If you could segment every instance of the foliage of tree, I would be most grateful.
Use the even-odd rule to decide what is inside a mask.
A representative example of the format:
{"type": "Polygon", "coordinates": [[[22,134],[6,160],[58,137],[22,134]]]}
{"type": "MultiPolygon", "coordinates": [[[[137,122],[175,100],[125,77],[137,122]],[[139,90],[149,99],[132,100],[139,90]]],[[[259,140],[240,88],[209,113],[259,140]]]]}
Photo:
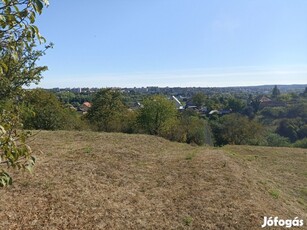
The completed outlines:
{"type": "Polygon", "coordinates": [[[280,136],[279,134],[274,133],[270,133],[266,138],[267,144],[268,146],[283,147],[288,147],[290,146],[290,142],[288,138],[280,136]]]}
{"type": "Polygon", "coordinates": [[[216,143],[215,144],[219,146],[229,144],[234,144],[239,145],[244,144],[248,144],[256,139],[261,135],[263,130],[260,124],[253,120],[249,120],[247,117],[233,113],[235,114],[226,115],[210,122],[216,143]]]}
{"type": "Polygon", "coordinates": [[[16,169],[27,169],[31,171],[36,159],[32,156],[32,151],[30,147],[26,144],[26,140],[30,134],[29,132],[22,131],[22,124],[19,118],[20,108],[10,103],[6,103],[2,102],[0,106],[1,111],[0,122],[0,169],[3,168],[0,171],[0,187],[6,186],[12,184],[12,179],[8,173],[4,169],[4,167],[16,169]]]}
{"type": "Polygon", "coordinates": [[[281,120],[275,132],[284,137],[290,138],[289,139],[292,143],[299,139],[298,134],[298,133],[300,129],[300,125],[303,124],[301,120],[302,119],[285,119],[281,120]]]}
{"type": "Polygon", "coordinates": [[[197,106],[198,109],[202,108],[203,105],[204,107],[206,100],[206,95],[202,93],[197,93],[193,95],[191,100],[194,105],[197,106]]]}
{"type": "Polygon", "coordinates": [[[93,126],[99,131],[114,132],[118,132],[122,131],[126,121],[127,115],[130,115],[127,108],[123,102],[123,98],[121,93],[117,90],[109,89],[102,89],[95,94],[93,100],[93,104],[91,108],[90,108],[86,117],[93,126]]]}
{"type": "Polygon", "coordinates": [[[92,93],[87,92],[77,93],[66,91],[59,91],[61,92],[56,92],[57,97],[58,97],[61,102],[66,104],[70,104],[77,107],[81,105],[85,102],[92,102],[93,97],[92,94],[92,93]]]}
{"type": "Polygon", "coordinates": [[[283,119],[279,124],[279,125],[276,130],[276,134],[277,133],[282,136],[285,137],[289,138],[291,141],[292,142],[297,139],[297,128],[295,124],[287,119],[283,119]]]}
{"type": "Polygon", "coordinates": [[[272,91],[272,98],[276,99],[280,94],[280,91],[276,85],[275,85],[272,91]]]}
{"type": "Polygon", "coordinates": [[[241,112],[245,107],[246,106],[243,100],[233,97],[230,97],[227,102],[227,108],[232,110],[234,112],[241,112]]]}
{"type": "Polygon", "coordinates": [[[207,121],[202,118],[198,117],[197,114],[191,114],[190,111],[184,111],[178,118],[174,118],[165,125],[160,133],[161,136],[167,139],[174,141],[189,143],[193,143],[198,145],[202,145],[204,144],[209,145],[213,145],[212,133],[209,125],[207,121]]]}
{"type": "Polygon", "coordinates": [[[256,115],[255,109],[251,106],[249,106],[251,105],[247,106],[242,110],[241,114],[246,116],[250,119],[254,119],[256,115]]]}
{"type": "Polygon", "coordinates": [[[307,148],[307,137],[303,138],[305,139],[297,140],[293,145],[293,147],[303,148],[307,148]]]}
{"type": "Polygon", "coordinates": [[[44,53],[45,49],[50,47],[49,45],[43,50],[36,49],[37,45],[46,41],[40,34],[38,28],[34,25],[37,14],[41,14],[43,7],[49,4],[47,0],[1,0],[0,3],[0,101],[0,167],[0,186],[5,186],[12,183],[12,179],[4,169],[3,166],[21,169],[30,168],[34,165],[34,159],[31,155],[31,149],[26,145],[26,141],[28,134],[22,130],[22,126],[19,115],[20,111],[19,106],[19,99],[22,95],[22,86],[32,83],[38,82],[41,77],[42,71],[46,70],[46,67],[40,67],[36,66],[36,62],[44,53]]]}
{"type": "Polygon", "coordinates": [[[260,112],[260,114],[266,118],[275,119],[283,118],[287,116],[287,113],[288,111],[286,107],[264,107],[260,112]]]}
{"type": "Polygon", "coordinates": [[[36,89],[38,90],[32,90],[27,92],[23,100],[24,109],[23,116],[24,121],[23,121],[25,129],[32,129],[55,130],[62,129],[71,130],[76,129],[78,130],[86,128],[84,123],[81,119],[77,114],[77,113],[69,108],[65,108],[63,104],[58,100],[55,94],[42,90],[36,89]]]}
{"type": "Polygon", "coordinates": [[[1,78],[0,85],[1,90],[0,93],[1,98],[9,98],[15,95],[21,91],[22,86],[32,83],[38,83],[42,76],[42,72],[46,70],[47,66],[36,66],[37,61],[44,53],[46,49],[50,48],[52,44],[48,45],[41,50],[38,46],[46,40],[40,35],[38,28],[34,24],[36,15],[41,13],[43,6],[47,4],[47,1],[35,0],[2,0],[0,3],[0,61],[0,74],[1,78]]]}
{"type": "Polygon", "coordinates": [[[173,123],[173,120],[177,119],[177,110],[174,104],[169,100],[163,96],[157,95],[148,98],[143,101],[143,108],[140,109],[137,119],[138,124],[144,132],[153,135],[159,135],[162,131],[169,123],[173,123]]]}
{"type": "Polygon", "coordinates": [[[205,144],[209,145],[213,145],[212,135],[211,132],[210,128],[208,124],[205,120],[198,117],[192,116],[193,117],[189,117],[186,121],[188,123],[185,123],[187,132],[187,138],[186,142],[189,143],[194,143],[198,145],[202,145],[205,144]]]}
{"type": "Polygon", "coordinates": [[[301,101],[303,102],[298,102],[293,105],[289,106],[286,117],[289,118],[300,118],[307,122],[307,102],[301,101]]]}

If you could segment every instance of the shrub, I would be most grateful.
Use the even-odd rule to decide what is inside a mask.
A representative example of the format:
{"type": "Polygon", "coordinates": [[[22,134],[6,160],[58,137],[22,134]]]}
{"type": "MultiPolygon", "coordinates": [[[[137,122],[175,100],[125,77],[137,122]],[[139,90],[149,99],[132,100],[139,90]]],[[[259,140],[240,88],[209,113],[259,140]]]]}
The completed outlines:
{"type": "Polygon", "coordinates": [[[202,145],[205,144],[209,145],[213,145],[212,137],[210,128],[207,122],[204,120],[200,118],[196,117],[191,117],[189,121],[189,125],[187,127],[187,143],[194,143],[198,145],[202,145]]]}
{"type": "Polygon", "coordinates": [[[126,127],[124,128],[126,121],[125,117],[127,114],[128,110],[123,102],[122,94],[118,90],[108,89],[102,89],[95,94],[93,100],[93,104],[87,113],[86,118],[90,123],[92,127],[98,131],[115,132],[120,132],[128,128],[126,127]]]}
{"type": "Polygon", "coordinates": [[[250,120],[246,117],[238,114],[230,114],[217,119],[211,120],[210,124],[214,135],[215,141],[216,139],[215,145],[235,144],[238,145],[243,144],[247,144],[252,141],[253,142],[258,139],[260,139],[263,132],[262,126],[254,120],[250,120]]]}
{"type": "Polygon", "coordinates": [[[137,121],[140,128],[142,130],[146,133],[153,135],[162,135],[170,124],[174,122],[177,118],[177,110],[174,104],[166,98],[160,95],[156,95],[148,98],[144,100],[143,104],[143,108],[141,108],[137,118],[137,121]]]}
{"type": "Polygon", "coordinates": [[[24,124],[24,128],[29,129],[38,129],[51,130],[66,129],[70,130],[75,129],[79,130],[85,128],[85,122],[81,120],[80,116],[76,112],[64,107],[54,94],[41,89],[37,90],[28,91],[25,96],[23,102],[23,113],[22,115],[24,124]]]}
{"type": "Polygon", "coordinates": [[[304,139],[296,141],[293,145],[294,147],[303,148],[307,148],[307,138],[304,138],[304,139]]]}
{"type": "Polygon", "coordinates": [[[270,146],[282,147],[286,147],[290,146],[290,142],[288,138],[280,136],[281,135],[274,133],[272,133],[268,135],[266,139],[267,141],[267,145],[270,146]]]}

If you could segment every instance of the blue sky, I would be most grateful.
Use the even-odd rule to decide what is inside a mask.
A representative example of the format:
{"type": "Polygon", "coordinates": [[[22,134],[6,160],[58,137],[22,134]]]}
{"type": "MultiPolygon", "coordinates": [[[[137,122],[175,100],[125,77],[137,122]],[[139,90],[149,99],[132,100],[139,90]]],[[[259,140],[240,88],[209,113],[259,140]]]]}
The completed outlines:
{"type": "Polygon", "coordinates": [[[258,85],[269,84],[307,84],[307,0],[158,0],[116,0],[108,1],[104,0],[80,1],[67,0],[61,1],[50,0],[50,5],[37,20],[41,32],[47,39],[55,44],[54,49],[48,51],[47,55],[41,59],[40,64],[48,65],[49,68],[39,86],[47,88],[58,87],[110,87],[157,86],[198,86],[206,87],[258,85]]]}

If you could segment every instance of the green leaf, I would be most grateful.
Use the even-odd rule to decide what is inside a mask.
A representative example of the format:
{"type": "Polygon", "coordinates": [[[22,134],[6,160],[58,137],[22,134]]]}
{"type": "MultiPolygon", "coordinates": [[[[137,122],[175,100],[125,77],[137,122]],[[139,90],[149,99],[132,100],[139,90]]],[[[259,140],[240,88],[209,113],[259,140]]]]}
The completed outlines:
{"type": "Polygon", "coordinates": [[[19,12],[19,17],[24,18],[28,16],[28,11],[26,10],[22,10],[24,11],[19,12]]]}
{"type": "Polygon", "coordinates": [[[0,21],[5,22],[6,22],[6,20],[5,16],[1,15],[0,16],[0,21]]]}
{"type": "Polygon", "coordinates": [[[8,67],[4,62],[0,62],[0,65],[3,71],[7,72],[8,71],[8,67]]]}
{"type": "Polygon", "coordinates": [[[30,21],[30,23],[34,23],[35,21],[35,16],[36,18],[35,12],[32,12],[29,17],[30,21]]]}
{"type": "Polygon", "coordinates": [[[42,2],[39,0],[34,0],[35,4],[34,7],[36,11],[40,14],[42,13],[42,11],[43,7],[44,7],[42,2]]]}
{"type": "Polygon", "coordinates": [[[39,30],[37,26],[33,25],[30,26],[30,27],[32,31],[32,33],[37,35],[38,37],[39,33],[39,30]]]}
{"type": "Polygon", "coordinates": [[[13,51],[11,54],[11,58],[12,56],[13,60],[17,62],[19,60],[18,55],[16,51],[13,51]]]}
{"type": "Polygon", "coordinates": [[[9,174],[5,173],[7,172],[2,171],[0,174],[0,187],[4,187],[12,184],[12,179],[9,174]]]}

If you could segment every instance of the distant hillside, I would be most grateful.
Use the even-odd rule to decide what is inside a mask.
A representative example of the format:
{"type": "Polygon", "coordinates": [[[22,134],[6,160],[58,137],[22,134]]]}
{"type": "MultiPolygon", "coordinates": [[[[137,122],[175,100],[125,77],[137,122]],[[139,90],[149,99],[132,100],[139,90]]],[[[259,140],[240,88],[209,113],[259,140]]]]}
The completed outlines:
{"type": "Polygon", "coordinates": [[[307,150],[301,149],[253,147],[249,146],[227,146],[223,148],[206,148],[171,142],[153,136],[84,132],[58,132],[41,132],[30,142],[37,155],[37,163],[33,175],[14,172],[15,183],[10,187],[0,190],[0,229],[260,229],[264,216],[276,216],[286,219],[297,217],[307,219],[307,150]]]}

